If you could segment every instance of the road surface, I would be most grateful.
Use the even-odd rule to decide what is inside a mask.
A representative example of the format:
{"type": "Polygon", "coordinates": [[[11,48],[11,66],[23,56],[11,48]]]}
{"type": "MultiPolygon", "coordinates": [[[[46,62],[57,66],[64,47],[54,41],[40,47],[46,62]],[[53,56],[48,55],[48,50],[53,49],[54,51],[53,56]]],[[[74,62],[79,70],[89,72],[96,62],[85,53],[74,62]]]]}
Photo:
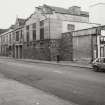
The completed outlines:
{"type": "Polygon", "coordinates": [[[105,73],[103,73],[95,72],[90,69],[76,67],[66,66],[55,65],[47,64],[33,63],[29,63],[21,61],[19,61],[11,60],[13,61],[3,60],[1,58],[0,63],[0,72],[4,74],[7,77],[16,80],[20,82],[34,87],[44,91],[48,93],[48,94],[52,94],[65,100],[75,103],[79,105],[105,105],[105,73]]]}
{"type": "Polygon", "coordinates": [[[62,100],[59,98],[52,95],[47,94],[44,92],[40,90],[25,84],[23,84],[17,81],[6,78],[5,77],[5,76],[0,73],[0,105],[76,105],[74,104],[73,103],[62,100]]]}

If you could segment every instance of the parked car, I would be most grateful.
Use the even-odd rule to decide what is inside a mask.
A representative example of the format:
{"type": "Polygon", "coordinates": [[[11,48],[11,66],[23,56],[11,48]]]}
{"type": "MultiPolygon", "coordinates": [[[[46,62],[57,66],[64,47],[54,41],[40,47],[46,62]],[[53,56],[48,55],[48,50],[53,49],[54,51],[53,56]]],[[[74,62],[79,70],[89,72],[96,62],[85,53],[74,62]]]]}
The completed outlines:
{"type": "Polygon", "coordinates": [[[97,58],[92,62],[92,66],[95,72],[96,71],[105,71],[105,57],[101,57],[103,58],[97,58]]]}

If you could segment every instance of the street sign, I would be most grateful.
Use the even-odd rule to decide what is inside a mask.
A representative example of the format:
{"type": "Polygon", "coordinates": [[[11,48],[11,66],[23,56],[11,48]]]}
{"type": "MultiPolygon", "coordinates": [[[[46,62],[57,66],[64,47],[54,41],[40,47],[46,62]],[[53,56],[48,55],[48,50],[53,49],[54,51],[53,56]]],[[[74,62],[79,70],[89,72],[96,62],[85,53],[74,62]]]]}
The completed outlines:
{"type": "Polygon", "coordinates": [[[105,44],[105,36],[100,36],[100,44],[105,44]]]}

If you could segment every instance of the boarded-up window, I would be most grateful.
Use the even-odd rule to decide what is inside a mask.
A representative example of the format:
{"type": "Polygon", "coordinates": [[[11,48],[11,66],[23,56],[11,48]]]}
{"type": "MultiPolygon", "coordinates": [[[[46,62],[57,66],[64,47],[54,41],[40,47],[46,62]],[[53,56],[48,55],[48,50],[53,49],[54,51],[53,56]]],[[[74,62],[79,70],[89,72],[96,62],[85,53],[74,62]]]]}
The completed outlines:
{"type": "Polygon", "coordinates": [[[68,24],[67,27],[68,31],[72,31],[75,30],[75,25],[71,24],[68,24]]]}

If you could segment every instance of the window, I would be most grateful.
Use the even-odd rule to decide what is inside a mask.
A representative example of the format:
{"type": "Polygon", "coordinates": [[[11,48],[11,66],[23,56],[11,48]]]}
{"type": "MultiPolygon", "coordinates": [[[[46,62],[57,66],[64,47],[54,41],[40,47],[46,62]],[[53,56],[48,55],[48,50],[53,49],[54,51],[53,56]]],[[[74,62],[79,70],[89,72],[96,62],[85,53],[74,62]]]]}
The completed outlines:
{"type": "Polygon", "coordinates": [[[36,23],[33,23],[32,26],[33,30],[32,28],[33,34],[33,40],[36,40],[36,23]]]}
{"type": "Polygon", "coordinates": [[[33,40],[36,40],[36,30],[33,30],[33,40]]]}
{"type": "Polygon", "coordinates": [[[105,58],[103,58],[103,63],[105,63],[105,58]]]}
{"type": "Polygon", "coordinates": [[[19,41],[19,31],[17,31],[16,34],[16,41],[19,41]]]}
{"type": "Polygon", "coordinates": [[[103,57],[104,57],[104,47],[101,47],[100,50],[100,56],[103,57]]]}
{"type": "Polygon", "coordinates": [[[27,32],[27,42],[29,42],[29,32],[27,32]]]}
{"type": "Polygon", "coordinates": [[[105,63],[105,58],[100,58],[100,62],[103,63],[105,63]]]}
{"type": "Polygon", "coordinates": [[[9,42],[11,42],[11,34],[9,34],[9,42]]]}
{"type": "Polygon", "coordinates": [[[22,39],[23,35],[23,31],[21,29],[21,34],[20,39],[22,39]]]}
{"type": "Polygon", "coordinates": [[[40,31],[40,40],[44,40],[44,28],[41,28],[40,31]]]}
{"type": "Polygon", "coordinates": [[[26,26],[26,30],[29,31],[29,26],[30,25],[26,26]]]}
{"type": "Polygon", "coordinates": [[[36,29],[36,23],[33,23],[32,26],[33,29],[36,29]]]}
{"type": "Polygon", "coordinates": [[[29,41],[29,26],[30,25],[26,26],[26,37],[28,43],[29,41]]]}
{"type": "Polygon", "coordinates": [[[40,40],[44,40],[44,21],[42,21],[44,20],[40,21],[40,40]]]}
{"type": "Polygon", "coordinates": [[[13,42],[15,39],[15,32],[13,32],[13,42]]]}
{"type": "Polygon", "coordinates": [[[68,24],[67,27],[68,31],[72,31],[75,30],[75,25],[71,24],[68,24]]]}
{"type": "Polygon", "coordinates": [[[5,36],[3,36],[3,43],[5,43],[5,36]]]}
{"type": "Polygon", "coordinates": [[[6,41],[8,44],[8,34],[6,37],[6,41]]]}
{"type": "Polygon", "coordinates": [[[44,27],[44,20],[43,20],[41,21],[40,22],[40,27],[44,27]]]}
{"type": "Polygon", "coordinates": [[[105,37],[103,36],[101,36],[100,39],[100,44],[105,44],[105,37]]]}

